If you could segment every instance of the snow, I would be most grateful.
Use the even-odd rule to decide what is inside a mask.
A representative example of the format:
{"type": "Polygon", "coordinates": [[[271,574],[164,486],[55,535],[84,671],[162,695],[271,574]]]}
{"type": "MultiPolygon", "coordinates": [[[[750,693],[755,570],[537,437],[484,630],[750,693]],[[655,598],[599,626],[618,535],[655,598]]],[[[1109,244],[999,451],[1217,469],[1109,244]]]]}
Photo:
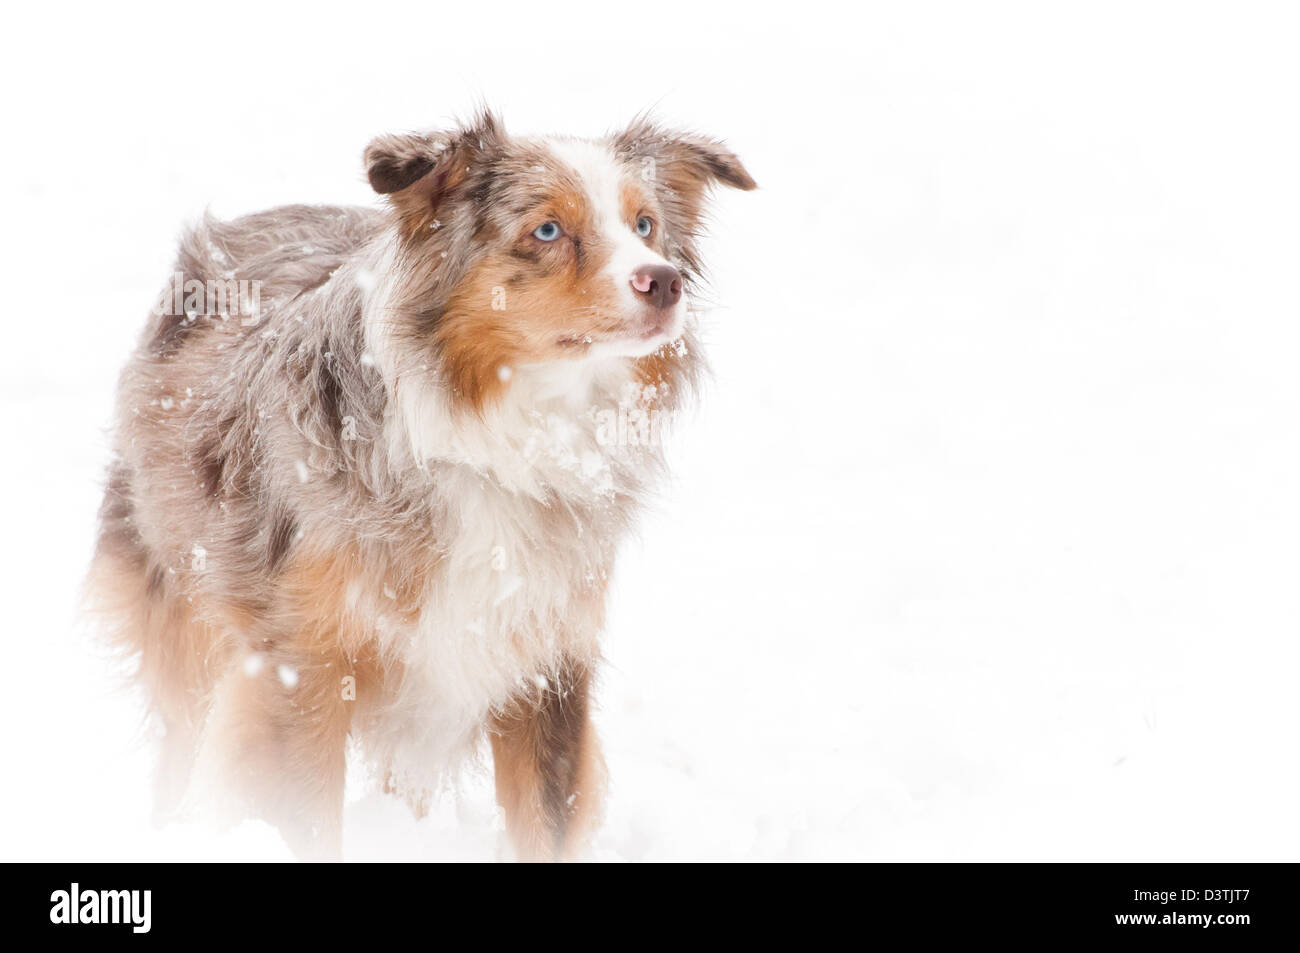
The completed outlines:
{"type": "MultiPolygon", "coordinates": [[[[593,856],[598,860],[795,859],[1295,860],[1300,599],[1299,351],[1300,135],[1293,118],[1295,16],[1285,8],[1093,3],[1069,13],[1042,5],[801,5],[797,22],[752,16],[671,4],[658,17],[684,26],[648,60],[626,54],[638,14],[596,5],[561,19],[523,5],[493,18],[490,49],[436,38],[484,36],[479,12],[417,5],[382,21],[297,16],[237,3],[224,22],[259,24],[223,49],[223,67],[158,82],[157,51],[213,31],[203,15],[167,7],[123,25],[112,10],[87,8],[71,33],[35,7],[16,14],[30,43],[0,61],[8,85],[35,91],[10,103],[10,135],[39,145],[3,157],[7,323],[0,388],[5,454],[0,497],[10,504],[0,568],[6,611],[0,859],[287,859],[285,846],[266,824],[149,826],[150,727],[75,611],[101,485],[115,375],[169,271],[176,232],[207,205],[224,217],[288,202],[372,202],[358,159],[371,135],[438,123],[485,98],[519,131],[600,134],[651,104],[664,119],[728,138],[763,188],[719,195],[707,257],[712,269],[706,346],[716,373],[699,410],[673,423],[674,476],[614,576],[598,721],[613,785],[593,856]]],[[[485,770],[419,820],[351,775],[344,847],[349,859],[493,859],[502,832],[485,770]]]]}

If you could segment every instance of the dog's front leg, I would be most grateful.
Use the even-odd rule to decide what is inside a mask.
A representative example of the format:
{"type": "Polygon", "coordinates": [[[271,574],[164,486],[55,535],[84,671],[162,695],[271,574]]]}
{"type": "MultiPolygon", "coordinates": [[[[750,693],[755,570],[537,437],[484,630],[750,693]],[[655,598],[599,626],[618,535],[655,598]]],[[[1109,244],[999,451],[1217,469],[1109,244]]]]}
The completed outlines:
{"type": "Polygon", "coordinates": [[[585,663],[565,662],[558,673],[538,682],[536,687],[517,696],[504,711],[493,717],[490,732],[494,759],[496,796],[505,814],[507,832],[518,859],[528,861],[571,860],[580,852],[598,819],[604,784],[604,766],[590,717],[590,669],[585,663]]]}

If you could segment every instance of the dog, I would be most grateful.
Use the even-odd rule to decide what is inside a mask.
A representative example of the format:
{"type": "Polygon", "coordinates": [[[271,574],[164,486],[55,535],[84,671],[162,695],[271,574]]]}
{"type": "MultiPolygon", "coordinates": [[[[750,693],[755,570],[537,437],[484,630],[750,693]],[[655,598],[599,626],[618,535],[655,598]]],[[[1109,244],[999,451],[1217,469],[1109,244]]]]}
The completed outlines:
{"type": "Polygon", "coordinates": [[[305,859],[340,859],[345,766],[353,755],[419,813],[457,767],[489,745],[509,849],[518,860],[579,858],[599,820],[605,771],[590,717],[608,582],[616,551],[664,469],[656,441],[610,439],[609,413],[670,414],[692,398],[704,367],[691,300],[702,275],[697,242],[713,187],[756,188],[740,160],[717,139],[667,130],[647,117],[603,139],[514,137],[488,109],[445,131],[377,137],[364,152],[365,172],[383,208],[287,206],[225,222],[207,216],[182,237],[175,273],[120,378],[115,433],[89,587],[164,729],[155,787],[155,815],[164,820],[190,808],[199,792],[220,791],[226,808],[276,824],[294,853],[305,859]],[[214,286],[242,299],[209,311],[214,286]]]}

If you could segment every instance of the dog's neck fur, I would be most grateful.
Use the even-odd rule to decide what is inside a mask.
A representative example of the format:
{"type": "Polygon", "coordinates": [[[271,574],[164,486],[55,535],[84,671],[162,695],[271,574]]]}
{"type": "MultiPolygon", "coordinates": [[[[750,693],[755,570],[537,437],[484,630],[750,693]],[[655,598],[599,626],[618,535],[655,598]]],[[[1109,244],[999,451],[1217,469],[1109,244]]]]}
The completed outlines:
{"type": "Polygon", "coordinates": [[[384,437],[392,460],[407,460],[423,471],[437,464],[469,467],[505,491],[549,503],[560,497],[570,504],[591,504],[635,497],[664,465],[658,443],[628,447],[601,441],[598,434],[602,411],[613,415],[650,407],[632,359],[621,357],[591,357],[499,369],[507,384],[500,398],[479,409],[465,408],[450,390],[434,356],[414,354],[394,341],[394,315],[402,313],[399,285],[388,278],[394,260],[391,245],[381,244],[367,257],[366,270],[377,278],[363,300],[362,317],[367,353],[383,377],[388,398],[384,437]]]}

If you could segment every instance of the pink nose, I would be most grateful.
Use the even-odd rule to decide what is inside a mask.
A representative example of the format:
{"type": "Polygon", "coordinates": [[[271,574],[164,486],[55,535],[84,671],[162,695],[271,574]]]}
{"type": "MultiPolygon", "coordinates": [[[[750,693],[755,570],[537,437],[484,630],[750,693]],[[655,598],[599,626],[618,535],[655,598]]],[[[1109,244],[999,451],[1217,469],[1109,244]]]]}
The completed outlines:
{"type": "Polygon", "coordinates": [[[682,293],[682,282],[680,273],[673,267],[666,265],[651,265],[638,268],[631,278],[631,283],[635,291],[642,296],[654,307],[661,310],[670,308],[678,302],[682,293]]]}

